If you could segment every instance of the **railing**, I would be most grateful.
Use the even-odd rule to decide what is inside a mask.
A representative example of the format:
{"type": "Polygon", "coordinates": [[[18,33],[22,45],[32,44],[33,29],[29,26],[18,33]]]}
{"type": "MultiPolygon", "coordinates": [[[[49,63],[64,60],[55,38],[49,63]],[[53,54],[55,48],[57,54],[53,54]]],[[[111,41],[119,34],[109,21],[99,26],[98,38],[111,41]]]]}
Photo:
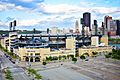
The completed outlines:
{"type": "Polygon", "coordinates": [[[64,44],[66,42],[62,41],[50,41],[49,44],[64,44]]]}

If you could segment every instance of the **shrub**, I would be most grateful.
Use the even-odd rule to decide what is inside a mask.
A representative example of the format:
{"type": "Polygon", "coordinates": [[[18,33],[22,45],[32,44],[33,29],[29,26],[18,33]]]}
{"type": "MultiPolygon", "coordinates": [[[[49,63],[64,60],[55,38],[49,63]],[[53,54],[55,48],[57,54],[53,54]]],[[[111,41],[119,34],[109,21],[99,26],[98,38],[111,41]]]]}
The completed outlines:
{"type": "Polygon", "coordinates": [[[45,66],[47,64],[44,60],[42,64],[45,66]]]}
{"type": "Polygon", "coordinates": [[[75,64],[77,62],[77,58],[72,58],[72,60],[75,64]]]}
{"type": "Polygon", "coordinates": [[[84,55],[81,55],[80,58],[81,59],[83,60],[86,59],[84,55]]]}

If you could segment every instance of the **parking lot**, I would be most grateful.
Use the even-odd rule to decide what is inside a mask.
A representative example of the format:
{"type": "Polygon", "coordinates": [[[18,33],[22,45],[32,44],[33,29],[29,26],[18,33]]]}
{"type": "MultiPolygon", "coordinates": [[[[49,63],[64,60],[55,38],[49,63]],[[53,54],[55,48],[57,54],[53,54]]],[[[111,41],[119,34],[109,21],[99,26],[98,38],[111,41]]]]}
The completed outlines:
{"type": "MultiPolygon", "coordinates": [[[[81,60],[79,57],[76,63],[72,62],[71,60],[67,61],[57,62],[50,63],[45,66],[44,66],[40,63],[30,63],[33,65],[31,66],[34,70],[35,68],[38,72],[39,73],[43,76],[43,80],[119,80],[120,78],[120,62],[119,60],[107,59],[102,55],[101,56],[86,58],[89,60],[81,60]],[[61,65],[62,64],[64,65],[61,65]]],[[[23,66],[21,65],[25,66],[26,65],[27,67],[26,62],[24,65],[23,63],[19,65],[23,66]]]]}

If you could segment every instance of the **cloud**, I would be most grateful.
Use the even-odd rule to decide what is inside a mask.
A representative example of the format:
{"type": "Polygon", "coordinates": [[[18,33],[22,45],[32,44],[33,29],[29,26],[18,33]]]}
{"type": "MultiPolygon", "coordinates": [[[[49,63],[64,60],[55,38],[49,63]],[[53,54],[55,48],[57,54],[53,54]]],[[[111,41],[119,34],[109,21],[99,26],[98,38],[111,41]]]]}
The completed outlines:
{"type": "Polygon", "coordinates": [[[5,24],[1,21],[0,20],[0,25],[4,25],[5,24]]]}
{"type": "Polygon", "coordinates": [[[43,12],[45,13],[58,14],[65,14],[68,13],[66,14],[73,13],[74,13],[78,11],[78,10],[82,10],[77,6],[74,6],[66,4],[60,4],[58,5],[44,5],[41,7],[41,4],[40,6],[40,10],[42,8],[43,12]]]}
{"type": "Polygon", "coordinates": [[[120,14],[120,7],[93,7],[87,8],[89,7],[83,7],[71,5],[64,4],[56,5],[45,5],[45,3],[43,7],[42,5],[43,11],[43,13],[47,13],[51,15],[48,16],[53,15],[60,15],[55,17],[57,18],[54,18],[55,21],[59,20],[57,23],[59,24],[60,23],[60,19],[63,23],[61,23],[61,24],[65,23],[64,24],[68,23],[68,25],[72,23],[73,25],[75,21],[75,20],[79,18],[83,17],[83,13],[86,12],[90,12],[91,14],[91,19],[92,17],[91,21],[93,22],[94,19],[97,19],[98,21],[99,26],[101,26],[101,22],[103,21],[105,15],[109,15],[113,17],[113,19],[116,18],[118,19],[118,17],[120,14]],[[69,21],[71,22],[69,24],[68,21],[69,21]],[[69,20],[73,20],[71,21],[69,20]]]}
{"type": "Polygon", "coordinates": [[[108,14],[113,13],[117,11],[119,11],[120,13],[120,7],[95,7],[92,9],[99,13],[104,14],[108,14]]]}
{"type": "Polygon", "coordinates": [[[33,19],[29,20],[18,20],[17,22],[17,26],[33,26],[39,24],[40,21],[36,19],[33,19]]]}
{"type": "Polygon", "coordinates": [[[15,4],[7,3],[1,3],[0,1],[0,11],[8,10],[9,9],[13,9],[15,6],[15,4]]]}
{"type": "Polygon", "coordinates": [[[25,2],[33,2],[35,0],[20,0],[18,1],[25,2]]]}
{"type": "Polygon", "coordinates": [[[21,6],[16,6],[15,9],[19,10],[23,10],[21,11],[28,9],[21,6]]]}
{"type": "Polygon", "coordinates": [[[4,22],[3,23],[0,19],[0,29],[3,30],[7,30],[8,28],[7,24],[4,22]]]}
{"type": "MultiPolygon", "coordinates": [[[[38,15],[38,17],[34,16],[36,17],[33,16],[33,19],[29,19],[29,15],[27,20],[27,18],[21,18],[16,21],[18,21],[18,25],[19,27],[28,26],[32,26],[30,27],[36,26],[49,27],[55,25],[59,27],[64,27],[62,26],[66,27],[67,26],[72,27],[70,26],[74,27],[74,24],[76,20],[82,17],[83,17],[83,13],[86,12],[90,12],[92,16],[91,15],[92,20],[90,21],[93,21],[95,19],[99,20],[98,22],[100,21],[101,22],[104,16],[107,15],[111,15],[116,18],[120,15],[120,7],[104,7],[98,6],[100,7],[95,7],[96,3],[86,2],[80,2],[79,5],[62,4],[56,4],[56,5],[41,3],[45,1],[43,0],[39,0],[41,1],[37,2],[38,0],[8,0],[9,2],[4,2],[0,2],[0,11],[15,9],[15,10],[20,11],[24,14],[27,15],[25,12],[30,12],[27,14],[34,14],[38,15]],[[9,1],[13,1],[15,2],[11,2],[9,1]],[[18,1],[20,2],[18,5],[18,1]],[[29,5],[31,6],[28,6],[29,5]]],[[[12,16],[8,17],[8,20],[15,17],[10,17],[12,16]]],[[[17,15],[16,13],[15,15],[17,15]]]]}
{"type": "MultiPolygon", "coordinates": [[[[114,15],[112,16],[116,18],[116,16],[120,15],[120,7],[84,7],[71,5],[65,4],[53,5],[39,4],[40,5],[38,8],[39,11],[39,7],[40,7],[40,11],[41,9],[40,13],[44,13],[42,14],[46,13],[50,16],[53,15],[57,15],[59,16],[53,19],[57,20],[58,20],[58,19],[62,21],[62,20],[65,21],[63,20],[67,18],[70,20],[67,21],[72,20],[68,18],[70,18],[71,17],[74,17],[72,18],[73,22],[78,18],[79,18],[83,17],[83,13],[86,12],[90,12],[92,16],[91,15],[92,20],[91,21],[95,20],[93,19],[98,19],[98,23],[102,23],[100,22],[102,21],[104,16],[107,15],[114,15]]],[[[90,4],[88,5],[92,5],[94,4],[90,4]]]]}
{"type": "Polygon", "coordinates": [[[24,11],[29,12],[33,10],[25,7],[19,6],[14,5],[16,4],[10,3],[0,2],[0,12],[8,10],[13,10],[14,9],[20,11],[24,11]]]}
{"type": "MultiPolygon", "coordinates": [[[[36,7],[32,9],[30,8],[24,7],[21,5],[16,5],[15,3],[13,4],[14,3],[9,3],[1,2],[0,5],[0,11],[8,10],[13,9],[24,11],[32,12],[34,12],[32,13],[37,12],[44,15],[44,14],[46,15],[50,15],[54,14],[52,15],[58,14],[59,16],[59,14],[63,15],[68,14],[66,15],[71,14],[73,14],[80,13],[80,14],[87,11],[88,12],[94,12],[98,15],[109,14],[117,13],[120,12],[120,7],[88,7],[89,4],[90,5],[95,5],[95,3],[85,2],[80,2],[80,4],[78,5],[73,5],[63,4],[53,5],[40,3],[36,3],[36,7]],[[85,7],[85,3],[87,6],[87,7],[85,7]]],[[[36,2],[36,0],[21,0],[25,2],[25,1],[32,2],[30,1],[36,2]]],[[[44,0],[40,0],[41,2],[44,0]]]]}
{"type": "MultiPolygon", "coordinates": [[[[64,4],[54,5],[42,4],[38,4],[37,8],[34,10],[34,11],[45,14],[50,15],[56,15],[54,14],[63,15],[67,15],[65,14],[70,15],[68,14],[72,15],[77,13],[82,14],[80,13],[88,12],[95,13],[97,15],[104,15],[116,13],[120,12],[120,7],[89,7],[79,6],[64,4]]],[[[91,4],[88,5],[95,5],[91,3],[91,4]]],[[[81,3],[82,5],[84,4],[82,3],[81,3]]]]}
{"type": "Polygon", "coordinates": [[[14,20],[14,18],[10,17],[5,18],[7,19],[6,22],[14,20]]]}
{"type": "Polygon", "coordinates": [[[0,2],[2,3],[6,3],[15,4],[15,6],[21,6],[27,8],[31,8],[32,9],[36,7],[36,3],[41,3],[45,1],[43,0],[1,0],[0,2]]]}
{"type": "Polygon", "coordinates": [[[21,2],[25,2],[30,3],[31,2],[36,3],[40,3],[45,1],[43,0],[18,0],[21,2]]]}
{"type": "Polygon", "coordinates": [[[96,5],[96,3],[90,2],[81,1],[79,4],[79,6],[84,7],[91,7],[96,5]]]}

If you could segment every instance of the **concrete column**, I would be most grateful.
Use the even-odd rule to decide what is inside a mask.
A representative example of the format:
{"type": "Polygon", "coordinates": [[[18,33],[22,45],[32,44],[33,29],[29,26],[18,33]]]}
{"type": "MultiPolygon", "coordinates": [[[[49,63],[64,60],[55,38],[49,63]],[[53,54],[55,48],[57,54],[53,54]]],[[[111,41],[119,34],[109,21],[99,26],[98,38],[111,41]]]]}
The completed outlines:
{"type": "Polygon", "coordinates": [[[21,61],[25,61],[26,58],[25,57],[21,57],[21,61]]]}
{"type": "Polygon", "coordinates": [[[30,62],[30,56],[29,58],[28,56],[29,60],[28,62],[30,62]]]}
{"type": "Polygon", "coordinates": [[[35,62],[35,57],[33,57],[33,62],[35,62]]]}

